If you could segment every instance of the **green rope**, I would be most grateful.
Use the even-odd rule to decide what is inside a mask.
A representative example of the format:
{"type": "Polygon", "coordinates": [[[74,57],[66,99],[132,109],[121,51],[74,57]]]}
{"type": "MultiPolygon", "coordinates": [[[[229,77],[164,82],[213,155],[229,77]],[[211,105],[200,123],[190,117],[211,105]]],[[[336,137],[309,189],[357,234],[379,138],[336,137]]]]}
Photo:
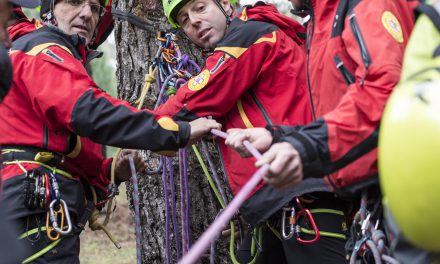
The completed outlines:
{"type": "Polygon", "coordinates": [[[54,241],[50,244],[38,252],[27,258],[22,262],[23,264],[31,262],[40,257],[44,254],[52,249],[56,246],[61,242],[62,238],[58,239],[59,240],[54,241]]]}
{"type": "Polygon", "coordinates": [[[321,209],[310,209],[310,211],[312,214],[315,213],[326,213],[335,214],[339,215],[344,216],[344,213],[342,211],[333,209],[325,209],[319,208],[321,209]]]}
{"type": "MultiPolygon", "coordinates": [[[[328,237],[341,239],[346,240],[346,235],[338,233],[329,232],[323,231],[319,231],[320,235],[323,236],[328,237]]],[[[300,230],[301,232],[305,234],[314,235],[316,234],[314,230],[312,230],[301,227],[300,230]]]]}
{"type": "Polygon", "coordinates": [[[24,238],[34,234],[40,231],[45,231],[46,229],[45,225],[44,227],[42,227],[38,228],[38,227],[25,232],[21,235],[20,235],[18,239],[20,240],[24,238]]]}
{"type": "Polygon", "coordinates": [[[192,148],[201,166],[204,173],[207,178],[210,185],[215,194],[216,197],[223,209],[226,207],[226,206],[219,193],[218,189],[217,189],[213,180],[208,170],[206,165],[201,156],[196,146],[192,144],[192,148]]]}
{"type": "Polygon", "coordinates": [[[3,162],[4,165],[12,165],[12,164],[16,165],[20,163],[26,163],[37,164],[50,170],[56,174],[62,175],[68,178],[72,178],[73,176],[69,173],[65,171],[58,169],[54,167],[49,166],[43,163],[35,161],[28,161],[25,160],[21,161],[15,161],[3,162]]]}
{"type": "MultiPolygon", "coordinates": [[[[56,246],[61,242],[62,238],[58,239],[59,240],[54,241],[47,246],[41,250],[22,261],[23,264],[31,262],[37,259],[47,252],[54,248],[56,246]]],[[[46,227],[43,227],[39,228],[35,228],[31,230],[25,232],[21,235],[19,236],[19,240],[34,234],[40,231],[45,231],[46,229],[46,227]]]]}

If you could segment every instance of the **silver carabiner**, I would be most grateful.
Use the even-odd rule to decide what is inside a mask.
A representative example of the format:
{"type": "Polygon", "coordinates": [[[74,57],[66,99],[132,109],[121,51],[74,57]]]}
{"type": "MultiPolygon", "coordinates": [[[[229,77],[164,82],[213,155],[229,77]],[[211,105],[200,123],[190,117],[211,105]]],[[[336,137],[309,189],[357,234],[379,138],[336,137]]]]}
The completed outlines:
{"type": "Polygon", "coordinates": [[[368,230],[370,223],[370,219],[371,215],[369,212],[366,217],[363,221],[361,227],[361,232],[363,236],[366,234],[367,228],[368,230]]]}
{"type": "Polygon", "coordinates": [[[295,210],[294,206],[290,207],[285,207],[283,208],[282,217],[281,234],[284,240],[288,240],[292,238],[295,235],[296,231],[296,227],[295,210]],[[286,212],[289,212],[290,210],[290,216],[288,217],[289,221],[289,232],[290,233],[286,234],[286,212]]]}
{"type": "MultiPolygon", "coordinates": [[[[71,233],[72,227],[69,211],[67,205],[63,199],[60,199],[60,203],[59,205],[60,209],[56,211],[53,209],[54,205],[57,201],[55,198],[50,204],[49,208],[51,225],[56,232],[62,235],[67,235],[71,233]],[[58,226],[58,214],[61,214],[62,219],[65,217],[67,220],[67,230],[63,231],[63,226],[62,227],[58,226]]],[[[64,221],[61,221],[61,225],[63,225],[64,221]]]]}

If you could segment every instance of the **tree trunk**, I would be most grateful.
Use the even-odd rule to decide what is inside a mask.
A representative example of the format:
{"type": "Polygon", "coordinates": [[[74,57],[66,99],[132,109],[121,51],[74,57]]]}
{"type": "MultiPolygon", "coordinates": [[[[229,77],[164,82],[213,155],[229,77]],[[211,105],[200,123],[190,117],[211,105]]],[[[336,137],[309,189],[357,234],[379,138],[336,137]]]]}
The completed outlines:
{"type": "MultiPolygon", "coordinates": [[[[165,31],[170,29],[166,19],[163,14],[161,1],[155,0],[135,1],[131,0],[114,0],[113,6],[120,10],[129,12],[149,22],[154,30],[148,31],[139,29],[125,21],[115,21],[115,35],[117,51],[117,70],[118,92],[119,97],[133,103],[137,99],[144,84],[144,77],[158,48],[156,37],[156,31],[165,31]]],[[[152,175],[138,175],[140,206],[142,258],[142,263],[166,263],[167,255],[165,229],[165,206],[162,173],[152,175]]],[[[192,244],[213,221],[220,208],[219,203],[211,190],[207,180],[202,171],[191,148],[187,147],[190,200],[190,231],[192,244]]],[[[217,243],[216,263],[230,263],[228,248],[229,239],[219,239],[217,243]]],[[[179,231],[179,243],[181,239],[180,214],[179,176],[176,158],[174,158],[174,181],[179,231]]],[[[196,48],[181,38],[179,42],[183,53],[188,54],[192,58],[201,63],[201,52],[196,48]]],[[[173,234],[172,220],[170,222],[170,229],[171,239],[170,248],[171,254],[170,263],[177,263],[176,240],[173,234]]],[[[159,155],[146,151],[144,153],[151,170],[159,165],[159,155]]],[[[149,92],[145,107],[152,109],[157,97],[155,86],[149,92]]],[[[127,183],[127,194],[132,212],[134,215],[132,195],[133,188],[132,183],[127,183]]],[[[222,185],[230,200],[230,192],[223,176],[221,176],[222,185]]],[[[218,155],[212,151],[214,161],[219,161],[218,155]]],[[[204,257],[202,262],[207,263],[210,258],[204,257]]],[[[172,198],[169,192],[167,197],[172,198]]],[[[214,149],[212,144],[209,149],[214,149]]],[[[217,164],[217,169],[222,165],[217,164]]]]}

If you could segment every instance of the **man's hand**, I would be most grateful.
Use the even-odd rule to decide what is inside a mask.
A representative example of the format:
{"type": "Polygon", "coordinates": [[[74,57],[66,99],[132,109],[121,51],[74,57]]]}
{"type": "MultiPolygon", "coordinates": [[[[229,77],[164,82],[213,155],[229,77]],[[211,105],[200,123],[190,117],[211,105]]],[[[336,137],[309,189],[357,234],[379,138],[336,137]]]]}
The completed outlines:
{"type": "Polygon", "coordinates": [[[212,119],[204,118],[199,118],[189,123],[191,128],[191,132],[190,139],[188,145],[190,145],[198,140],[211,131],[211,129],[216,129],[220,130],[222,126],[221,125],[221,124],[212,119]]]}
{"type": "Polygon", "coordinates": [[[244,146],[243,143],[246,140],[250,142],[257,150],[261,152],[265,152],[270,146],[273,140],[272,136],[270,132],[264,128],[252,128],[248,129],[229,129],[227,132],[228,136],[226,139],[225,144],[237,151],[241,157],[247,157],[251,156],[251,155],[244,146]]]}
{"type": "Polygon", "coordinates": [[[118,156],[116,161],[115,170],[115,177],[116,177],[118,181],[123,182],[129,180],[131,176],[131,170],[128,155],[130,154],[132,155],[135,166],[137,172],[145,171],[147,167],[146,163],[142,158],[139,151],[133,150],[123,149],[118,156]]]}
{"type": "Polygon", "coordinates": [[[302,181],[303,177],[303,171],[301,158],[297,150],[290,144],[286,142],[278,143],[271,146],[269,150],[263,154],[262,158],[258,160],[255,164],[258,168],[264,164],[270,164],[269,170],[264,179],[266,182],[279,189],[286,189],[290,187],[294,187],[302,181]]]}

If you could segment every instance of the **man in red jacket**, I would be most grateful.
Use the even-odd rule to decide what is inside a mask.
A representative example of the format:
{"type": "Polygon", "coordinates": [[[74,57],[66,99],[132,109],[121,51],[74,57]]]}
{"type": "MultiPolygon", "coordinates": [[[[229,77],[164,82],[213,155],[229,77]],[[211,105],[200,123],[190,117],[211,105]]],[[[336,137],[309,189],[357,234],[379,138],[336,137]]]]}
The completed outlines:
{"type": "MultiPolygon", "coordinates": [[[[254,5],[244,7],[242,11],[234,13],[228,0],[202,0],[186,1],[178,0],[170,1],[163,1],[165,13],[172,25],[181,28],[190,40],[202,48],[213,51],[201,73],[179,88],[178,93],[156,110],[156,113],[169,115],[178,120],[190,120],[202,116],[210,116],[222,121],[224,128],[244,128],[259,127],[278,123],[286,125],[303,125],[311,121],[312,117],[306,84],[306,58],[303,45],[304,29],[298,22],[278,13],[274,6],[258,2],[254,5]]],[[[267,228],[263,235],[264,239],[258,261],[274,263],[285,263],[289,261],[317,263],[345,261],[343,234],[336,234],[337,238],[328,236],[303,251],[303,245],[290,245],[282,242],[267,228]],[[298,252],[293,259],[289,259],[291,252],[298,252]],[[314,252],[319,249],[318,255],[314,252]]],[[[239,212],[252,227],[260,226],[268,219],[277,226],[282,215],[277,213],[294,197],[302,193],[280,193],[261,181],[239,212]],[[251,208],[248,204],[256,205],[251,208]]],[[[241,159],[239,155],[220,142],[222,158],[228,180],[233,193],[237,193],[255,171],[254,161],[241,159]]],[[[343,233],[345,203],[341,202],[332,205],[333,199],[329,199],[325,208],[335,210],[339,213],[321,218],[327,231],[343,233]]],[[[314,183],[301,190],[309,191],[315,189],[314,183]]],[[[247,262],[251,260],[242,258],[239,262],[247,262]]]]}
{"type": "MultiPolygon", "coordinates": [[[[369,1],[309,0],[294,0],[295,9],[307,12],[311,17],[307,25],[308,83],[314,122],[304,126],[290,126],[276,125],[246,130],[230,130],[227,143],[245,156],[249,154],[242,147],[243,140],[249,140],[262,151],[267,151],[257,165],[270,162],[271,167],[266,179],[268,183],[289,193],[296,189],[303,187],[312,181],[322,181],[313,191],[336,193],[341,197],[352,195],[377,183],[377,139],[380,120],[386,102],[391,92],[399,81],[403,55],[414,20],[412,12],[407,2],[402,0],[383,1],[375,0],[369,1]]],[[[322,200],[322,194],[311,193],[316,201],[322,200]]]]}
{"type": "MultiPolygon", "coordinates": [[[[11,89],[0,106],[0,144],[2,148],[2,161],[1,174],[3,186],[1,210],[20,227],[20,240],[31,247],[31,252],[23,262],[42,263],[79,263],[79,234],[84,226],[93,207],[102,205],[108,198],[111,159],[105,159],[102,154],[102,144],[134,149],[175,150],[186,145],[192,139],[196,139],[213,128],[221,128],[214,120],[200,119],[190,123],[176,122],[166,116],[158,116],[147,110],[137,110],[124,101],[113,98],[98,88],[85,69],[90,53],[87,48],[96,33],[95,31],[105,9],[98,0],[43,0],[40,12],[46,26],[23,35],[14,41],[9,52],[14,71],[11,89]],[[98,197],[89,194],[91,186],[96,190],[98,197]],[[95,205],[91,200],[97,200],[95,205]]],[[[130,176],[125,156],[121,156],[116,167],[116,181],[128,180],[130,176]]]]}

